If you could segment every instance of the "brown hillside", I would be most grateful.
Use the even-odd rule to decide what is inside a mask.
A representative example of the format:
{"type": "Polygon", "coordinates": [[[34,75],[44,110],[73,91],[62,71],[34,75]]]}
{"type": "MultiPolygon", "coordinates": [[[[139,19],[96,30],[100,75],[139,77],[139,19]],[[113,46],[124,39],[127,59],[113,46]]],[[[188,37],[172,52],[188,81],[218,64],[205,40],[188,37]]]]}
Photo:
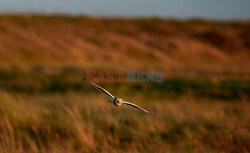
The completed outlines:
{"type": "Polygon", "coordinates": [[[227,71],[248,74],[250,65],[249,63],[250,47],[250,22],[212,22],[196,20],[184,21],[153,19],[104,19],[98,18],[76,17],[50,16],[30,16],[28,15],[18,16],[0,15],[0,52],[1,66],[17,65],[44,64],[48,63],[57,65],[66,64],[77,64],[83,66],[99,66],[112,65],[117,69],[123,69],[132,68],[152,70],[160,70],[175,73],[181,69],[183,73],[195,69],[207,71],[221,71],[221,69],[227,71]]]}

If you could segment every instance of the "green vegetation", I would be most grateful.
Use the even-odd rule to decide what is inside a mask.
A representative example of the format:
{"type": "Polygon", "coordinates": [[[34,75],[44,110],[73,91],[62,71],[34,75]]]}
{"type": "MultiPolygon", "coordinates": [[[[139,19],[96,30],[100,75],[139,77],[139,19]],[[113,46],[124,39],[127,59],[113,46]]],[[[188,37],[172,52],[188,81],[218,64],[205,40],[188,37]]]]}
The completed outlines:
{"type": "MultiPolygon", "coordinates": [[[[154,82],[145,82],[141,83],[137,82],[128,82],[127,83],[125,79],[124,82],[100,83],[99,84],[108,89],[115,92],[120,94],[125,93],[124,95],[133,93],[140,94],[145,94],[145,97],[153,97],[176,98],[186,96],[192,96],[196,98],[209,98],[214,99],[229,100],[250,99],[250,80],[246,79],[227,79],[212,81],[210,79],[198,78],[188,78],[172,77],[170,78],[165,78],[163,82],[158,83],[154,82]]],[[[78,70],[72,71],[71,69],[67,69],[57,70],[57,73],[47,73],[40,70],[33,70],[30,72],[24,72],[20,70],[14,69],[16,70],[0,70],[0,86],[2,90],[15,93],[38,94],[59,93],[63,93],[72,92],[77,93],[96,92],[91,88],[88,87],[82,79],[86,73],[83,69],[82,71],[78,70]]]]}

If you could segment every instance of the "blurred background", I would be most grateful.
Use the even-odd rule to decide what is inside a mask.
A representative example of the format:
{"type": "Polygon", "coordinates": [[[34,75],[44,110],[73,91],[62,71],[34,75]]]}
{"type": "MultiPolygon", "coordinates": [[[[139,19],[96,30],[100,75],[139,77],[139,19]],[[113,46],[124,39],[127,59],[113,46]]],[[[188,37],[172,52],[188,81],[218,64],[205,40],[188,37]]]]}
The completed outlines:
{"type": "Polygon", "coordinates": [[[115,153],[120,152],[133,153],[140,152],[177,153],[181,152],[192,153],[199,152],[210,153],[217,152],[246,153],[250,151],[250,12],[250,0],[222,0],[218,1],[178,0],[158,0],[154,1],[144,0],[111,0],[101,1],[95,0],[73,1],[45,0],[41,1],[35,0],[0,0],[0,141],[0,152],[7,153],[21,153],[25,152],[40,153],[104,152],[115,153]],[[152,83],[131,83],[124,82],[98,83],[116,96],[137,104],[152,112],[155,116],[149,116],[125,106],[117,108],[107,102],[107,98],[82,81],[82,77],[86,76],[86,71],[90,69],[103,72],[132,70],[152,72],[159,71],[164,72],[164,82],[152,83]]]}

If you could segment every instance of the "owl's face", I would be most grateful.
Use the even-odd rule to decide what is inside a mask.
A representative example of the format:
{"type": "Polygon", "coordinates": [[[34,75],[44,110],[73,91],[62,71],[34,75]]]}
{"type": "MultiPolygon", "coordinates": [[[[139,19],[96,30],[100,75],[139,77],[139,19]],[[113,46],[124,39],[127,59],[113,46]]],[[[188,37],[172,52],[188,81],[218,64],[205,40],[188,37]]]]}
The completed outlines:
{"type": "Polygon", "coordinates": [[[122,103],[122,99],[120,98],[114,98],[113,104],[116,106],[120,106],[122,103]]]}

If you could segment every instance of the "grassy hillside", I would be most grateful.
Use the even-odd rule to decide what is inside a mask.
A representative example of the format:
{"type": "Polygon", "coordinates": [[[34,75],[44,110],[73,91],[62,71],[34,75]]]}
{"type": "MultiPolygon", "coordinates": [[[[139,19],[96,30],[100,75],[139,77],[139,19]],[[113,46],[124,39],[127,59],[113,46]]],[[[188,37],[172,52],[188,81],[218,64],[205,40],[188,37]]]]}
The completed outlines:
{"type": "Polygon", "coordinates": [[[142,70],[160,70],[172,75],[198,75],[202,74],[217,75],[235,75],[235,73],[249,76],[249,61],[250,39],[249,35],[250,31],[250,22],[211,22],[199,20],[182,21],[174,20],[150,19],[108,19],[81,17],[49,16],[34,16],[30,15],[22,16],[12,16],[0,15],[0,52],[1,66],[5,67],[22,65],[28,67],[35,65],[52,65],[56,66],[65,65],[77,65],[81,67],[91,67],[100,68],[101,64],[103,68],[115,70],[133,69],[142,70]]]}
{"type": "Polygon", "coordinates": [[[0,153],[22,153],[26,152],[37,153],[74,153],[78,152],[127,153],[148,152],[167,153],[201,153],[247,153],[250,149],[250,44],[250,21],[231,21],[226,22],[197,20],[181,21],[170,19],[119,19],[55,16],[29,15],[0,15],[0,153]],[[165,72],[163,82],[138,83],[116,82],[109,83],[103,82],[98,84],[104,87],[116,96],[120,96],[125,100],[136,103],[154,114],[150,117],[126,106],[116,107],[106,102],[109,99],[82,81],[82,77],[86,76],[86,70],[93,69],[101,72],[134,70],[141,71],[160,71],[165,72]]]}

